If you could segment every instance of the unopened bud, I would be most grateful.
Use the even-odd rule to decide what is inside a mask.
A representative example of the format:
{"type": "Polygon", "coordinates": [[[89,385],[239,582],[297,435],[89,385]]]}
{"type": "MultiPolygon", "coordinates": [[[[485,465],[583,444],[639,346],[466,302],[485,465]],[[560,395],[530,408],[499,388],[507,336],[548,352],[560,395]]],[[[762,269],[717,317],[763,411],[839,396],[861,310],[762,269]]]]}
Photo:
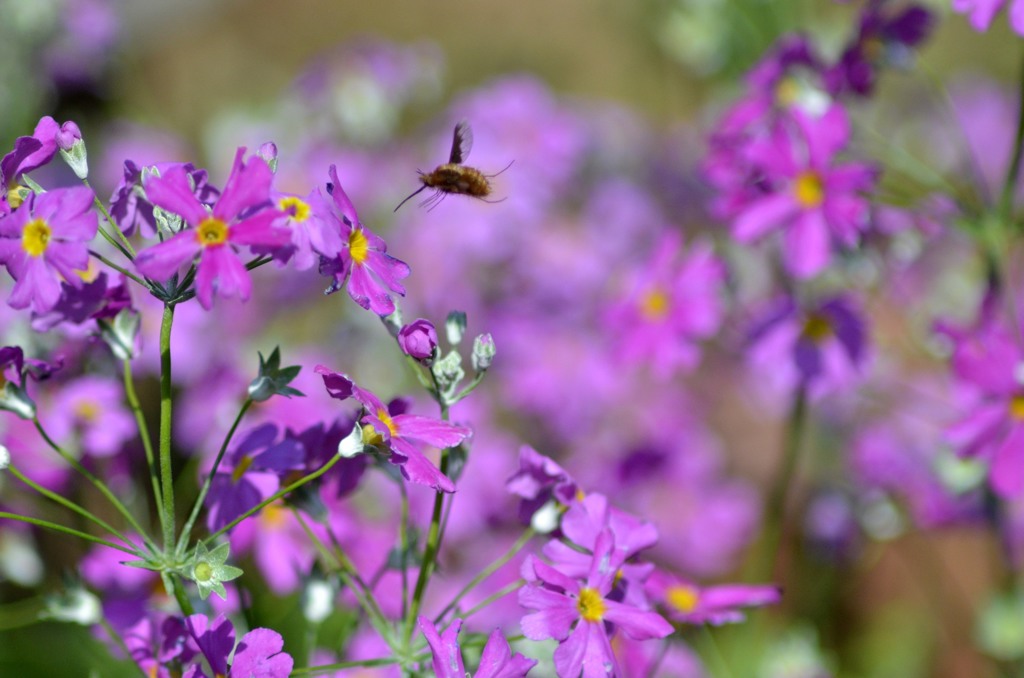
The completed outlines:
{"type": "Polygon", "coordinates": [[[448,315],[446,321],[446,336],[449,343],[453,346],[458,345],[461,341],[467,325],[467,317],[465,313],[461,311],[451,311],[448,315]]]}
{"type": "Polygon", "coordinates": [[[79,179],[84,180],[88,177],[88,167],[86,147],[79,128],[72,120],[63,124],[56,135],[56,141],[63,159],[79,179]]]}
{"type": "Polygon", "coordinates": [[[474,370],[479,373],[487,370],[491,365],[496,354],[496,348],[492,337],[488,332],[477,336],[474,340],[471,362],[474,370]]]}

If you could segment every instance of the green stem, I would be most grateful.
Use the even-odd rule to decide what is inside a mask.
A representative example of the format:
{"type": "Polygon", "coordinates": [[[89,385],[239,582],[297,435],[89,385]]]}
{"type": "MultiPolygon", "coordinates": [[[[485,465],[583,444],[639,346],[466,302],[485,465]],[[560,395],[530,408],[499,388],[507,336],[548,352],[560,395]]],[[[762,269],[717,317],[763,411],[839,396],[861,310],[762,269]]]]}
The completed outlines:
{"type": "Polygon", "coordinates": [[[1003,184],[997,209],[1000,219],[1004,225],[1008,225],[1013,210],[1013,200],[1017,185],[1021,168],[1021,160],[1024,153],[1024,62],[1022,62],[1020,74],[1019,93],[1019,109],[1013,151],[1003,184]]]}
{"type": "Polygon", "coordinates": [[[129,406],[135,417],[145,454],[153,492],[153,497],[161,524],[165,523],[165,517],[163,513],[163,505],[160,500],[159,475],[149,430],[141,404],[134,386],[134,382],[130,360],[123,360],[124,386],[129,406]]]}
{"type": "Polygon", "coordinates": [[[531,528],[527,528],[519,538],[506,553],[491,563],[472,579],[448,604],[435,618],[434,623],[439,623],[450,611],[454,610],[460,600],[482,582],[507,563],[535,536],[536,532],[531,528]]]}
{"type": "MultiPolygon", "coordinates": [[[[132,653],[126,644],[123,638],[114,628],[110,623],[105,616],[102,616],[99,621],[100,626],[104,629],[107,634],[118,647],[127,659],[132,659],[132,653]]],[[[149,674],[135,661],[131,661],[139,673],[144,678],[149,678],[149,674]]]]}
{"type": "Polygon", "coordinates": [[[187,617],[194,614],[194,609],[186,593],[181,581],[174,574],[164,571],[163,576],[165,585],[169,584],[173,594],[183,615],[187,617]]]}
{"type": "Polygon", "coordinates": [[[806,422],[807,404],[806,386],[801,385],[796,392],[791,410],[787,422],[781,463],[767,501],[765,512],[765,527],[763,541],[762,561],[755,575],[758,581],[772,579],[775,566],[778,559],[784,525],[787,499],[798,463],[799,452],[806,422]]]}
{"type": "Polygon", "coordinates": [[[523,587],[526,583],[525,579],[520,578],[504,587],[485,599],[469,610],[462,616],[463,621],[467,619],[488,606],[497,600],[523,587]]]}
{"type": "Polygon", "coordinates": [[[194,504],[190,514],[181,532],[177,546],[178,553],[183,553],[189,539],[196,520],[211,486],[213,480],[232,438],[245,414],[253,403],[252,399],[247,397],[224,439],[209,473],[194,504]]]}
{"type": "Polygon", "coordinates": [[[731,678],[733,674],[723,654],[719,648],[711,628],[708,624],[702,624],[701,628],[707,644],[709,654],[714,658],[714,662],[719,667],[719,671],[714,672],[718,675],[731,678]]]}
{"type": "Polygon", "coordinates": [[[332,551],[310,527],[299,511],[293,509],[293,514],[311,542],[326,561],[333,561],[338,576],[353,594],[372,625],[391,650],[397,654],[402,654],[401,648],[397,646],[389,625],[371,591],[366,588],[350,560],[344,554],[338,546],[332,551]]]}
{"type": "Polygon", "coordinates": [[[53,440],[44,429],[39,419],[36,416],[33,420],[36,428],[48,445],[80,474],[90,482],[114,507],[125,519],[136,532],[148,548],[155,553],[157,549],[134,516],[103,482],[89,471],[79,462],[53,440]]]}
{"type": "Polygon", "coordinates": [[[125,276],[141,285],[147,289],[150,289],[150,285],[145,280],[121,266],[113,262],[101,254],[93,250],[89,250],[89,254],[107,266],[115,270],[125,276]]]}
{"type": "Polygon", "coordinates": [[[400,535],[400,546],[401,550],[400,559],[400,564],[402,576],[402,602],[401,617],[405,620],[407,612],[409,584],[408,576],[409,522],[409,499],[407,489],[404,483],[399,483],[401,498],[400,525],[399,529],[400,535]]]}
{"type": "Polygon", "coordinates": [[[101,538],[61,525],[44,520],[26,516],[0,511],[0,518],[5,518],[23,522],[70,535],[75,536],[88,541],[115,549],[131,555],[135,557],[143,557],[137,551],[108,540],[101,538]]]}
{"type": "Polygon", "coordinates": [[[164,546],[169,551],[174,546],[175,524],[175,508],[173,484],[173,472],[171,458],[172,416],[171,339],[171,332],[174,315],[174,306],[165,303],[160,334],[160,353],[161,359],[160,382],[160,418],[159,441],[159,460],[163,510],[162,515],[162,523],[164,546]]]}
{"type": "MultiPolygon", "coordinates": [[[[436,564],[436,560],[440,545],[440,527],[445,493],[441,491],[436,491],[434,505],[422,562],[420,568],[408,616],[406,616],[406,647],[411,641],[415,627],[415,622],[420,610],[425,589],[436,564]]],[[[447,447],[441,453],[440,470],[442,474],[447,475],[449,462],[449,451],[447,447]]],[[[443,408],[443,418],[447,420],[447,408],[443,408]]]]}
{"type": "Polygon", "coordinates": [[[78,514],[94,523],[129,546],[135,547],[133,543],[119,531],[108,523],[83,507],[72,501],[39,485],[20,472],[14,465],[10,464],[7,468],[16,478],[29,487],[52,501],[78,514]]]}
{"type": "MultiPolygon", "coordinates": [[[[93,190],[94,202],[105,218],[108,223],[118,235],[123,247],[127,250],[126,255],[129,259],[134,260],[136,254],[133,247],[130,242],[114,221],[104,204],[100,201],[95,192],[93,190]]],[[[87,179],[83,179],[84,185],[92,191],[92,187],[87,179]]]]}
{"type": "Polygon", "coordinates": [[[265,507],[283,497],[291,492],[326,473],[329,469],[341,459],[340,455],[335,454],[331,459],[318,469],[285,487],[236,518],[232,521],[207,537],[202,541],[208,546],[218,537],[228,531],[247,518],[257,513],[265,507]]]}

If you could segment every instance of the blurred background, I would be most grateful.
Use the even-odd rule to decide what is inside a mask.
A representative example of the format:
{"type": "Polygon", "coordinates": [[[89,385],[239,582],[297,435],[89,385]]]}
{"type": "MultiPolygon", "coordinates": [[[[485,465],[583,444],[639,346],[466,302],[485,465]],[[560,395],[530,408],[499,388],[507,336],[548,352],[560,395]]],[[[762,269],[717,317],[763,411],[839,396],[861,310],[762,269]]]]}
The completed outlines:
{"type": "MultiPolygon", "coordinates": [[[[626,508],[655,521],[663,537],[657,560],[701,581],[742,581],[765,493],[779,460],[785,407],[742,361],[742,329],[766,279],[765,262],[728,248],[725,230],[706,211],[710,193],[698,172],[710,127],[743,89],[743,76],[781,35],[798,29],[809,34],[822,53],[834,59],[854,32],[861,3],[824,0],[520,0],[512,2],[402,0],[381,4],[341,1],[0,0],[0,148],[7,149],[43,115],[77,121],[88,144],[93,184],[101,198],[113,193],[128,157],[140,164],[191,160],[222,183],[236,148],[275,141],[280,149],[277,188],[305,195],[334,165],[366,225],[387,239],[390,252],[413,266],[403,313],[440,322],[452,308],[469,312],[471,333],[492,332],[500,354],[493,375],[460,415],[474,422],[481,461],[493,451],[493,484],[462,491],[481,516],[453,526],[451,539],[471,545],[479,530],[506,528],[511,502],[488,506],[486,498],[513,470],[520,441],[556,458],[586,485],[601,489],[626,508]],[[713,243],[729,264],[722,324],[701,339],[700,358],[670,372],[614,361],[608,310],[624,297],[666,232],[680,232],[687,243],[713,243]],[[416,175],[446,160],[453,123],[469,120],[476,136],[469,164],[497,176],[494,206],[452,197],[428,212],[411,201],[395,214],[394,206],[418,186],[416,175]]],[[[905,495],[854,480],[848,459],[859,433],[908,392],[899,388],[941,379],[945,364],[926,336],[938,312],[965,319],[976,301],[981,265],[962,243],[944,244],[950,267],[911,257],[912,305],[865,273],[876,360],[852,401],[817,403],[785,539],[784,603],[753,631],[766,639],[752,660],[747,629],[726,630],[714,651],[701,636],[688,639],[711,676],[1012,676],[1024,651],[1024,605],[1019,598],[1001,599],[997,620],[978,623],[994,592],[1015,578],[995,535],[976,519],[919,520],[905,495]]],[[[906,71],[887,72],[874,96],[855,111],[860,157],[886,163],[885,146],[897,146],[960,182],[959,163],[978,129],[960,130],[963,107],[977,104],[976,125],[1012,130],[1020,41],[1001,19],[988,33],[976,33],[941,0],[931,0],[937,28],[906,71]]],[[[249,307],[221,304],[228,320],[182,319],[189,330],[223,345],[217,356],[183,356],[182,394],[201,385],[245,383],[254,352],[279,343],[295,363],[327,362],[392,395],[414,385],[371,318],[339,295],[323,297],[324,280],[267,270],[249,307]]],[[[24,627],[22,612],[35,594],[73,570],[77,555],[55,538],[0,529],[0,675],[87,675],[104,651],[89,635],[52,622],[24,627]]],[[[926,385],[941,403],[919,405],[931,428],[911,443],[936,446],[951,398],[926,385]]],[[[195,431],[182,435],[181,459],[212,444],[195,431]]],[[[183,429],[217,429],[230,410],[182,425],[183,429]]],[[[1011,137],[993,132],[992,154],[1005,157],[1011,137]]],[[[480,566],[452,557],[450,572],[480,566]]],[[[96,675],[133,675],[119,664],[96,675]]]]}

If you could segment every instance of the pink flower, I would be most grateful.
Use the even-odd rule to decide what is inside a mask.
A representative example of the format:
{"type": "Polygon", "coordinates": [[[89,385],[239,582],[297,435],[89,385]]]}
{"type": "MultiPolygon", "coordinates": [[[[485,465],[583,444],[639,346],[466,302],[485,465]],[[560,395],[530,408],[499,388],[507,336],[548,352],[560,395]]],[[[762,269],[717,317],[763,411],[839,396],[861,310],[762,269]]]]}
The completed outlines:
{"type": "Polygon", "coordinates": [[[289,234],[274,228],[274,223],[281,214],[270,207],[270,188],[273,176],[269,168],[261,158],[253,157],[243,164],[245,149],[239,148],[226,186],[210,213],[196,197],[188,181],[188,170],[183,166],[172,167],[161,176],[148,179],[145,186],[147,196],[153,204],[181,216],[190,227],[163,242],[140,252],[135,261],[137,269],[148,277],[158,281],[167,280],[185,263],[200,255],[196,279],[196,296],[204,309],[212,307],[214,292],[225,297],[237,296],[244,301],[250,297],[251,279],[236,250],[238,246],[275,246],[288,242],[289,234]]]}
{"type": "Polygon", "coordinates": [[[732,584],[704,587],[657,570],[647,581],[647,593],[665,606],[672,618],[690,624],[705,624],[718,625],[743,621],[745,617],[740,608],[755,607],[777,603],[781,598],[781,588],[773,585],[748,585],[732,584]]]}
{"type": "MultiPolygon", "coordinates": [[[[995,15],[1007,4],[1007,0],[952,0],[952,7],[955,12],[969,15],[969,22],[976,31],[986,31],[994,19],[995,15]]],[[[1020,35],[1024,35],[1024,0],[1010,0],[1008,14],[1010,23],[1014,31],[1020,35]]]]}
{"type": "MultiPolygon", "coordinates": [[[[340,225],[343,243],[340,253],[335,257],[326,256],[321,258],[320,273],[335,279],[326,292],[330,294],[338,290],[347,283],[350,297],[360,306],[382,316],[390,315],[396,308],[390,293],[405,295],[405,287],[399,282],[410,274],[409,267],[403,262],[387,254],[387,247],[383,240],[364,227],[359,220],[354,207],[339,183],[336,167],[332,165],[329,170],[331,181],[327,189],[333,199],[334,207],[320,216],[340,225]]],[[[322,200],[314,204],[327,204],[322,200]]]]}
{"type": "Polygon", "coordinates": [[[332,371],[319,364],[314,371],[322,375],[329,394],[338,399],[353,397],[363,405],[365,413],[361,420],[363,444],[388,449],[391,453],[391,463],[398,465],[406,478],[415,483],[429,486],[438,491],[455,492],[455,484],[435,466],[419,448],[418,443],[443,448],[455,447],[472,433],[468,428],[429,417],[405,413],[406,404],[399,400],[386,405],[374,394],[357,386],[344,375],[332,371]]]}
{"type": "Polygon", "coordinates": [[[849,142],[850,133],[847,115],[839,105],[833,105],[822,117],[815,118],[800,111],[793,111],[794,129],[780,123],[768,139],[751,146],[750,154],[754,164],[761,168],[767,191],[745,203],[732,222],[734,238],[743,243],[749,243],[777,230],[783,232],[783,258],[787,269],[798,278],[809,278],[820,272],[831,262],[833,245],[850,248],[856,245],[860,234],[868,226],[869,202],[862,194],[874,187],[875,171],[869,166],[858,163],[837,163],[837,155],[849,142]]]}
{"type": "Polygon", "coordinates": [[[36,313],[45,313],[54,308],[60,300],[62,281],[75,288],[82,287],[83,281],[79,274],[88,268],[88,242],[95,236],[98,226],[96,214],[91,210],[94,198],[92,190],[82,187],[56,189],[39,195],[31,194],[26,203],[6,216],[0,217],[0,260],[17,281],[7,303],[14,308],[25,308],[31,305],[36,313]]]}
{"type": "Polygon", "coordinates": [[[672,633],[672,626],[656,612],[641,609],[609,598],[623,560],[615,555],[614,540],[610,530],[604,530],[597,538],[589,571],[583,582],[531,556],[523,565],[524,578],[536,582],[519,590],[519,601],[522,606],[537,611],[525,616],[521,623],[524,635],[531,640],[557,639],[560,644],[553,655],[558,675],[589,678],[604,678],[609,675],[619,675],[610,641],[611,633],[620,631],[628,637],[638,640],[664,637],[672,633]]]}

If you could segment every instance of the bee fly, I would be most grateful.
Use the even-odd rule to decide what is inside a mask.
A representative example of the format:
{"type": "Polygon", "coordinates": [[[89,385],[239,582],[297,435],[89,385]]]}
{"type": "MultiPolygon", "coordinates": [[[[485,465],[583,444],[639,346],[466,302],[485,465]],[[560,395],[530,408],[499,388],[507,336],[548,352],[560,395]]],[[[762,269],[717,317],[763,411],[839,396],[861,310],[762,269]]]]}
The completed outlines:
{"type": "Polygon", "coordinates": [[[434,194],[423,201],[420,205],[429,205],[428,209],[433,209],[447,194],[465,195],[481,199],[487,202],[498,202],[502,200],[486,200],[492,190],[490,179],[505,171],[512,163],[496,174],[487,175],[475,168],[462,164],[471,149],[473,139],[471,129],[466,121],[459,121],[454,128],[450,156],[448,162],[437,167],[428,174],[418,170],[419,180],[423,185],[399,203],[395,212],[407,201],[424,190],[430,188],[434,190],[434,194]]]}

